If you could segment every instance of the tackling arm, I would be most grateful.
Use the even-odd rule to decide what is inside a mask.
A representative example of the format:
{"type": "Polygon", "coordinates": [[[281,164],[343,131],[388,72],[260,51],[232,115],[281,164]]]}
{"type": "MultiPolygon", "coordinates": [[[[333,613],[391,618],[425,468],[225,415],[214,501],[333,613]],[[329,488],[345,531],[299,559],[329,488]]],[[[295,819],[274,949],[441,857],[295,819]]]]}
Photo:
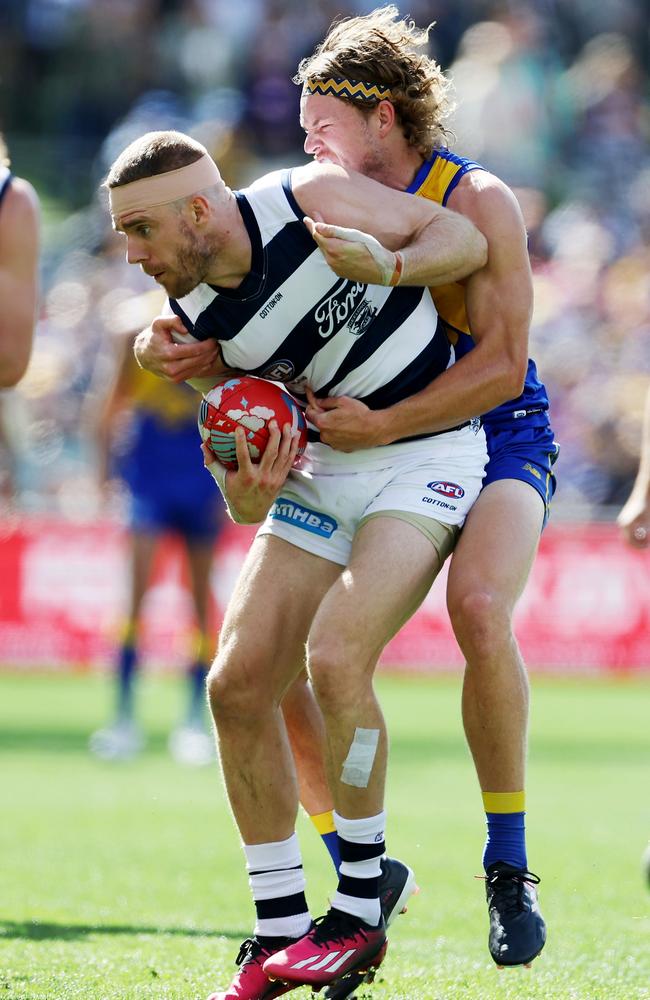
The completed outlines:
{"type": "Polygon", "coordinates": [[[366,283],[435,286],[464,278],[485,265],[487,258],[487,243],[484,236],[469,218],[426,199],[416,198],[385,186],[372,179],[331,164],[312,164],[293,170],[293,193],[307,217],[306,221],[332,269],[342,277],[366,283]],[[401,273],[390,280],[396,270],[398,249],[401,257],[401,273]],[[373,237],[379,244],[363,242],[363,236],[373,237]]]}
{"type": "Polygon", "coordinates": [[[445,430],[483,413],[521,393],[527,365],[529,327],[532,311],[532,281],[526,245],[525,228],[519,207],[511,191],[493,175],[477,171],[465,176],[452,195],[454,208],[471,219],[487,238],[489,253],[488,264],[467,279],[465,286],[467,315],[476,347],[438,377],[425,390],[384,410],[372,411],[359,402],[345,397],[314,402],[307,412],[307,417],[318,426],[323,442],[344,451],[388,443],[407,436],[445,430]]]}

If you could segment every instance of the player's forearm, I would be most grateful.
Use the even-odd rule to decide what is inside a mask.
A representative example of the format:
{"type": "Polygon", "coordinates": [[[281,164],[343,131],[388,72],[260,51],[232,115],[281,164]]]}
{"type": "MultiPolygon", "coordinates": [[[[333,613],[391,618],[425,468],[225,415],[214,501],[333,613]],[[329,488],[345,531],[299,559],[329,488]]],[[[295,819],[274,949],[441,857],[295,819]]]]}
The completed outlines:
{"type": "MultiPolygon", "coordinates": [[[[521,380],[518,373],[496,360],[491,365],[483,365],[480,370],[480,379],[473,380],[466,368],[463,375],[460,362],[449,369],[423,390],[383,411],[378,411],[378,419],[381,429],[381,439],[376,443],[387,444],[405,437],[447,430],[483,414],[521,393],[521,380]]],[[[469,354],[463,361],[471,359],[469,354]]]]}
{"type": "Polygon", "coordinates": [[[403,263],[400,284],[433,287],[462,279],[483,267],[487,261],[487,241],[484,236],[471,221],[458,213],[448,211],[432,219],[421,231],[401,252],[403,263]]]}

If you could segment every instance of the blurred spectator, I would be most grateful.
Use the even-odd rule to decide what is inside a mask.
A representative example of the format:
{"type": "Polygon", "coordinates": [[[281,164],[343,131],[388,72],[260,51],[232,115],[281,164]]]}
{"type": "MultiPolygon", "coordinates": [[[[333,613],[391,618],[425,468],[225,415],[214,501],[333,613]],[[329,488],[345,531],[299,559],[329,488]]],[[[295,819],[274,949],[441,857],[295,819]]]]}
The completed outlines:
{"type": "MultiPolygon", "coordinates": [[[[138,674],[140,613],[158,545],[170,532],[183,540],[197,625],[195,649],[187,674],[189,696],[185,716],[170,736],[170,752],[181,764],[207,764],[214,758],[214,741],[206,726],[205,677],[215,648],[210,628],[210,576],[216,539],[222,522],[223,501],[203,466],[197,423],[197,395],[190,387],[163,382],[138,367],[132,352],[134,335],[156,315],[163,300],[154,292],[126,301],[112,327],[118,334],[116,368],[103,402],[91,396],[91,417],[96,426],[101,480],[105,488],[116,475],[127,487],[129,495],[129,534],[131,549],[130,604],[115,665],[117,704],[113,722],[92,735],[89,748],[101,759],[130,759],[143,748],[144,738],[136,717],[135,688],[138,674]]],[[[102,385],[107,385],[104,365],[97,374],[102,385]]]]}

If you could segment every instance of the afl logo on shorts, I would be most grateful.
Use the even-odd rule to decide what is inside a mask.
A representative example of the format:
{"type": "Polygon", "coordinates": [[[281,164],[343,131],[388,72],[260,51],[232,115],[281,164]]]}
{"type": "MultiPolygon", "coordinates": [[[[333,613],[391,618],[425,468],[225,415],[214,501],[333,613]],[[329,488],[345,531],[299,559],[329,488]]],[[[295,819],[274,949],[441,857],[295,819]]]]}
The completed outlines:
{"type": "Polygon", "coordinates": [[[427,484],[427,488],[428,488],[446,497],[458,499],[462,498],[465,494],[464,489],[459,485],[455,483],[444,481],[434,481],[427,484]]]}

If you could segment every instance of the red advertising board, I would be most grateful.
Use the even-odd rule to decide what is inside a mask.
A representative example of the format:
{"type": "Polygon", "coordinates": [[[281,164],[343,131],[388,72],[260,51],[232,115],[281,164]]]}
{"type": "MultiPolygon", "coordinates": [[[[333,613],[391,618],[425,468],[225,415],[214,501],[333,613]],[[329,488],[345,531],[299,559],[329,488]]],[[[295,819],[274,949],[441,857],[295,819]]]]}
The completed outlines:
{"type": "MultiPolygon", "coordinates": [[[[61,668],[108,665],[127,603],[128,573],[128,547],[123,528],[111,523],[73,524],[55,519],[34,519],[0,522],[0,665],[61,668]]],[[[650,553],[633,551],[622,542],[615,526],[609,524],[555,524],[546,529],[530,580],[516,613],[516,631],[525,659],[533,669],[581,672],[597,670],[650,670],[650,553]]],[[[144,658],[159,667],[176,666],[186,658],[192,625],[192,612],[181,548],[171,538],[161,545],[143,610],[144,658]]],[[[387,648],[382,661],[386,667],[432,671],[462,664],[444,605],[446,571],[442,573],[419,611],[387,648]]],[[[219,541],[212,582],[216,619],[223,610],[253,535],[252,529],[229,525],[219,541]]]]}

